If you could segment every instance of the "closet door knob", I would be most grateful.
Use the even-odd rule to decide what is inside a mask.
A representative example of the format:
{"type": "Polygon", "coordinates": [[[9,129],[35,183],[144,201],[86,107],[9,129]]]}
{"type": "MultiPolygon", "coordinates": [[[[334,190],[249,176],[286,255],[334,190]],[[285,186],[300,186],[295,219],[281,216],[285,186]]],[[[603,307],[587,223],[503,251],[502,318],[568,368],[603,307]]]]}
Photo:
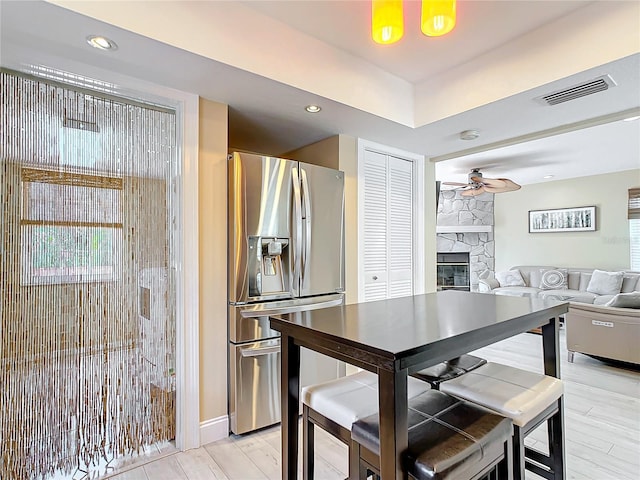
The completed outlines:
{"type": "Polygon", "coordinates": [[[374,279],[372,280],[377,280],[378,278],[378,277],[374,275],[372,278],[374,279]]]}

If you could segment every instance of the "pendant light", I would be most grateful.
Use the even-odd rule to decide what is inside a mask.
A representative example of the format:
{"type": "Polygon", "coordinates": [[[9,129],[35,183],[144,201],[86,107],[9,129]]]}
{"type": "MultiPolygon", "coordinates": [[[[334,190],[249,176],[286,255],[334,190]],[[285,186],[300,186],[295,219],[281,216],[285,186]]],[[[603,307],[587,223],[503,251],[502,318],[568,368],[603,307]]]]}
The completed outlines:
{"type": "Polygon", "coordinates": [[[428,36],[441,36],[451,31],[454,27],[456,23],[456,0],[422,0],[422,14],[421,29],[424,34],[428,36]]]}
{"type": "Polygon", "coordinates": [[[402,0],[372,0],[372,37],[374,41],[380,44],[391,44],[396,42],[402,38],[404,32],[403,19],[403,5],[402,0]]]}

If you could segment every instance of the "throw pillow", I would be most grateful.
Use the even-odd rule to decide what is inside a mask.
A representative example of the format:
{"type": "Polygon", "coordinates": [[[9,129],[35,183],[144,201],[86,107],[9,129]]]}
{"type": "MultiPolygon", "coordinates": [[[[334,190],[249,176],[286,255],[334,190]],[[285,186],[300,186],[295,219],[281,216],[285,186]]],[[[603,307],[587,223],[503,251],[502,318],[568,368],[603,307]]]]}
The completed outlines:
{"type": "MultiPolygon", "coordinates": [[[[636,290],[636,286],[640,280],[639,281],[640,275],[625,275],[622,282],[621,293],[628,293],[632,292],[636,290]]],[[[640,290],[640,286],[638,286],[638,290],[640,290]]]]}
{"type": "Polygon", "coordinates": [[[603,295],[616,294],[620,293],[624,274],[623,272],[610,272],[598,270],[594,270],[586,291],[591,293],[603,295]]]}
{"type": "Polygon", "coordinates": [[[501,287],[512,286],[525,286],[525,283],[519,270],[516,269],[503,272],[496,272],[495,277],[499,283],[501,287]]]}
{"type": "Polygon", "coordinates": [[[636,291],[635,292],[625,293],[620,293],[614,296],[606,305],[607,306],[623,308],[629,308],[640,309],[640,292],[636,291]]]}
{"type": "Polygon", "coordinates": [[[543,273],[540,281],[539,288],[544,289],[568,289],[568,273],[566,269],[555,269],[553,270],[548,270],[543,273]]]}

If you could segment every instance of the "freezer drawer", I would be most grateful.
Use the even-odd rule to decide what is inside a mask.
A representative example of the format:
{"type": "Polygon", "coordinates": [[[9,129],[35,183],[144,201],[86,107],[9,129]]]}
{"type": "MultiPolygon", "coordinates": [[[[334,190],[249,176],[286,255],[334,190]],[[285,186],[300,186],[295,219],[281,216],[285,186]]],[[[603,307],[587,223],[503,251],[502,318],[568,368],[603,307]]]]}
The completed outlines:
{"type": "Polygon", "coordinates": [[[229,411],[231,431],[236,434],[240,434],[271,425],[280,421],[280,339],[273,339],[264,341],[239,345],[229,343],[230,375],[229,384],[229,411]]]}
{"type": "MultiPolygon", "coordinates": [[[[230,430],[236,434],[245,433],[280,422],[280,338],[238,345],[229,343],[230,360],[229,403],[230,430]]],[[[300,378],[300,387],[332,380],[345,375],[345,364],[334,359],[302,347],[301,351],[300,378]]],[[[299,411],[302,413],[302,404],[299,411]]]]}

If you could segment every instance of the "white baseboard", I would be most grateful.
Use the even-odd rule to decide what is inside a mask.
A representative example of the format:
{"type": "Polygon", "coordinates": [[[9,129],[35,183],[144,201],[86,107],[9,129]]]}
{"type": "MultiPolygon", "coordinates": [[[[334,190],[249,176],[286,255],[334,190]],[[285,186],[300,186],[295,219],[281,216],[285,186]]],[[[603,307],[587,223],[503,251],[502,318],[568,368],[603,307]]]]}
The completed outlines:
{"type": "Polygon", "coordinates": [[[229,437],[229,417],[226,415],[220,417],[207,420],[200,423],[200,446],[201,446],[229,437]]]}

